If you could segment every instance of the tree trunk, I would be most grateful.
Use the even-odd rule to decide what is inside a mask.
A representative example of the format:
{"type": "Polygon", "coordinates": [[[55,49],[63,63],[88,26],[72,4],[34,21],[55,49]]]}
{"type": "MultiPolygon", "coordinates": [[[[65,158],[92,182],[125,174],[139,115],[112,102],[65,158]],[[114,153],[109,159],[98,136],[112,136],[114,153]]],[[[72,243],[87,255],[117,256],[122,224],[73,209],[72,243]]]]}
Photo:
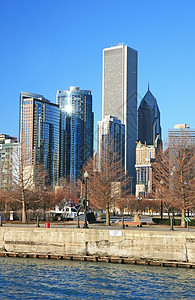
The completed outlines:
{"type": "Polygon", "coordinates": [[[184,228],[186,227],[186,223],[184,219],[185,215],[184,201],[184,199],[182,199],[182,210],[181,223],[181,227],[184,228]]]}
{"type": "Polygon", "coordinates": [[[27,223],[26,212],[26,207],[25,198],[24,191],[22,191],[22,223],[27,223]]]}
{"type": "Polygon", "coordinates": [[[107,206],[106,209],[106,226],[110,226],[110,219],[109,210],[109,206],[107,206]]]}
{"type": "Polygon", "coordinates": [[[181,227],[184,228],[185,228],[186,224],[185,219],[184,221],[185,213],[185,194],[184,187],[183,178],[183,174],[181,171],[181,193],[182,197],[181,204],[181,209],[182,213],[181,220],[181,227]]]}

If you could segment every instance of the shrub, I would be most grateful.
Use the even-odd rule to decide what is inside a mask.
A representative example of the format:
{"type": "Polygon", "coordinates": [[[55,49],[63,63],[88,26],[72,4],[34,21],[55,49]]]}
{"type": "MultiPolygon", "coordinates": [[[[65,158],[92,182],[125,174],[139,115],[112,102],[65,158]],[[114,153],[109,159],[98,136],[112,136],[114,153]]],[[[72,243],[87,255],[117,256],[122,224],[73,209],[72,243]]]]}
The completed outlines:
{"type": "MultiPolygon", "coordinates": [[[[159,218],[152,218],[152,220],[155,224],[160,225],[170,225],[170,219],[162,219],[162,220],[159,218]]],[[[174,219],[174,221],[173,225],[178,226],[182,225],[181,224],[181,219],[174,219]]],[[[195,226],[195,219],[191,219],[191,222],[188,223],[189,226],[195,226]]]]}

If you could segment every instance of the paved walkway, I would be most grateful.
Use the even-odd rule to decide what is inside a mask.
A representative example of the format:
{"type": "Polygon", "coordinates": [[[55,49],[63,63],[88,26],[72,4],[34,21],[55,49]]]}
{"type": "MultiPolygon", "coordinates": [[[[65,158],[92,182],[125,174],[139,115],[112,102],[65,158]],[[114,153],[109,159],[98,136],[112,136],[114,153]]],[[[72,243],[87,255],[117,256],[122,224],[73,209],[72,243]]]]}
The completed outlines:
{"type": "MultiPolygon", "coordinates": [[[[148,231],[165,231],[169,232],[170,230],[170,226],[158,225],[143,225],[142,227],[138,227],[133,225],[134,226],[129,226],[124,229],[125,230],[129,230],[148,231]]],[[[113,224],[109,227],[103,224],[99,223],[95,224],[89,224],[89,229],[93,229],[101,230],[106,229],[117,230],[121,230],[121,226],[116,224],[113,224]]],[[[77,228],[77,224],[72,222],[63,222],[59,223],[50,223],[50,228],[77,228]]],[[[19,223],[3,223],[3,227],[19,227],[32,228],[36,228],[36,223],[23,224],[19,223]]],[[[187,232],[187,228],[182,228],[178,226],[174,226],[174,231],[185,232],[187,232]]],[[[195,234],[195,227],[189,227],[188,231],[190,232],[194,232],[195,234]]],[[[44,223],[40,223],[40,228],[45,228],[45,221],[44,223]]],[[[80,224],[80,228],[82,228],[84,224],[80,224]]],[[[45,229],[49,230],[49,227],[45,229]]],[[[87,230],[89,230],[88,229],[84,229],[87,230]]]]}

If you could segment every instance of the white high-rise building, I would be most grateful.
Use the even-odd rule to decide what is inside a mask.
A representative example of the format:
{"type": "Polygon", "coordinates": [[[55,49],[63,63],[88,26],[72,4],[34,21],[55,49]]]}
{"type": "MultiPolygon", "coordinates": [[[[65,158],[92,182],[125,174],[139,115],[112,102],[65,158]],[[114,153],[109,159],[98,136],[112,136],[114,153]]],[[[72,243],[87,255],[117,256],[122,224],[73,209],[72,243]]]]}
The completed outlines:
{"type": "Polygon", "coordinates": [[[134,177],[135,182],[135,157],[137,133],[137,51],[125,45],[118,45],[118,46],[107,48],[103,50],[103,100],[102,119],[107,115],[111,115],[116,117],[121,120],[121,123],[125,125],[125,168],[129,176],[134,177]]]}
{"type": "Polygon", "coordinates": [[[102,121],[98,121],[97,126],[97,157],[96,155],[97,165],[98,169],[101,170],[101,158],[106,155],[106,149],[108,144],[110,143],[111,149],[112,147],[113,152],[117,153],[119,161],[120,159],[121,161],[121,169],[124,169],[125,155],[125,127],[118,118],[111,116],[105,116],[105,117],[102,121]]]}

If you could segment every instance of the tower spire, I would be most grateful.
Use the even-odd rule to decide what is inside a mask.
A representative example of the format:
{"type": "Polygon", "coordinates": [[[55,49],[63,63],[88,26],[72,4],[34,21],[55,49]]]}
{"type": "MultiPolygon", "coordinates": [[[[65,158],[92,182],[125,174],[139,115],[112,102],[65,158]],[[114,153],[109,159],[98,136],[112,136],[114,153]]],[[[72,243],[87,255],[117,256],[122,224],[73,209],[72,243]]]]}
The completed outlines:
{"type": "Polygon", "coordinates": [[[148,91],[150,91],[149,86],[149,80],[148,83],[148,91]]]}

